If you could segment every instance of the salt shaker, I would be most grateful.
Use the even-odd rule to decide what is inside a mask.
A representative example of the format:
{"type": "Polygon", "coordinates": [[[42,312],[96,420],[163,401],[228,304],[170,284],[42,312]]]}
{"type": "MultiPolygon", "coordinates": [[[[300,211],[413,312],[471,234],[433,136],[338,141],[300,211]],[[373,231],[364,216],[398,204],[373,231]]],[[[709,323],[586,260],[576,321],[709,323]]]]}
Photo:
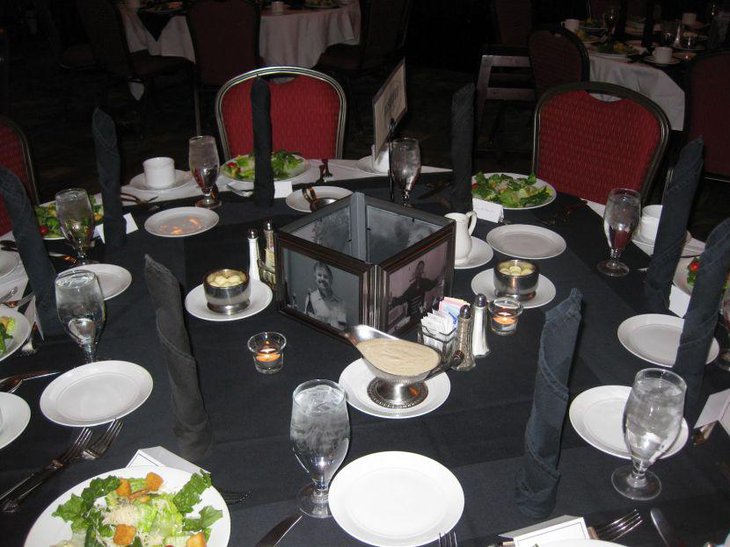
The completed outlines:
{"type": "Polygon", "coordinates": [[[473,321],[470,307],[468,304],[461,307],[460,312],[458,317],[456,339],[456,351],[463,353],[463,358],[460,364],[453,368],[458,371],[467,371],[473,369],[475,366],[474,356],[472,352],[472,325],[473,321]]]}
{"type": "Polygon", "coordinates": [[[267,267],[273,271],[275,271],[275,248],[273,224],[271,220],[267,220],[264,224],[263,232],[265,240],[265,263],[267,267]]]}
{"type": "Polygon", "coordinates": [[[486,328],[487,316],[487,300],[484,294],[478,293],[473,304],[472,349],[473,357],[482,357],[487,356],[490,352],[487,342],[486,328]]]}
{"type": "Polygon", "coordinates": [[[258,264],[259,260],[258,233],[256,229],[253,228],[248,231],[249,255],[249,275],[250,279],[260,280],[258,264]]]}

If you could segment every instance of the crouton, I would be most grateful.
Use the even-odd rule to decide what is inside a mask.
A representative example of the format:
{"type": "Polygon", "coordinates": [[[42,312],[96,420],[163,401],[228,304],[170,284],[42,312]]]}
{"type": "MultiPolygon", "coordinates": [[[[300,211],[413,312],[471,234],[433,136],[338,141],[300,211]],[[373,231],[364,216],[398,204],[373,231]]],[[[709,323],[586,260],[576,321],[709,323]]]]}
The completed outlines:
{"type": "Polygon", "coordinates": [[[117,545],[127,546],[132,543],[136,535],[136,527],[127,525],[121,524],[116,527],[113,539],[114,544],[117,545]]]}
{"type": "Polygon", "coordinates": [[[153,491],[157,491],[163,483],[164,481],[162,477],[153,472],[149,472],[145,478],[145,483],[149,490],[153,491]]]}
{"type": "Polygon", "coordinates": [[[123,497],[129,497],[131,494],[131,487],[129,479],[120,479],[120,483],[115,491],[118,496],[123,497]]]}
{"type": "Polygon", "coordinates": [[[189,538],[186,542],[186,547],[206,547],[207,543],[206,544],[205,536],[203,532],[198,532],[189,538]]]}

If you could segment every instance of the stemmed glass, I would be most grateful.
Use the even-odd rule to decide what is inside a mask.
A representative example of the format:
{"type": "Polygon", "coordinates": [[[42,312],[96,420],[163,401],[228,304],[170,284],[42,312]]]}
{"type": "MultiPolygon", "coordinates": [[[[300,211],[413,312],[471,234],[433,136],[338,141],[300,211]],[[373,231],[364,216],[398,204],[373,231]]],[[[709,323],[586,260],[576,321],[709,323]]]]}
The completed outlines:
{"type": "Polygon", "coordinates": [[[615,26],[617,22],[618,16],[618,9],[614,6],[608,6],[603,14],[603,20],[607,30],[607,36],[610,44],[613,40],[613,34],[615,26]]]}
{"type": "Polygon", "coordinates": [[[630,268],[619,260],[621,254],[630,241],[634,230],[639,223],[641,211],[641,197],[639,193],[633,190],[622,188],[617,188],[610,191],[604,214],[604,228],[610,249],[610,258],[599,263],[597,267],[600,272],[607,275],[616,277],[628,275],[630,268]]]}
{"type": "Polygon", "coordinates": [[[421,161],[419,143],[417,139],[411,138],[400,138],[391,141],[389,150],[390,168],[391,176],[395,182],[401,189],[403,206],[407,207],[411,207],[410,200],[410,193],[417,180],[421,170],[421,161]]]}
{"type": "Polygon", "coordinates": [[[61,230],[64,236],[74,249],[77,256],[76,263],[80,265],[92,263],[87,257],[87,253],[92,241],[94,229],[94,213],[86,190],[78,188],[72,188],[58,192],[55,196],[56,211],[61,230]]]}
{"type": "Polygon", "coordinates": [[[727,288],[724,294],[722,304],[722,312],[725,326],[728,336],[728,346],[720,355],[716,363],[718,367],[726,371],[730,371],[730,287],[727,288]]]}
{"type": "Polygon", "coordinates": [[[313,483],[303,488],[298,495],[299,508],[303,513],[318,518],[326,518],[331,516],[328,504],[328,492],[331,479],[345,458],[349,445],[350,429],[345,391],[337,384],[331,381],[318,379],[303,383],[294,389],[290,431],[290,439],[296,456],[300,463],[311,476],[313,483]]]}
{"type": "Polygon", "coordinates": [[[219,207],[222,203],[213,196],[213,189],[218,178],[219,164],[219,158],[216,143],[214,137],[210,136],[194,136],[189,141],[189,164],[192,175],[204,194],[204,198],[195,203],[196,206],[211,209],[219,207]]]}
{"type": "Polygon", "coordinates": [[[672,445],[679,433],[682,420],[686,385],[683,379],[669,370],[649,368],[639,371],[636,376],[624,412],[624,430],[625,440],[631,454],[632,464],[620,467],[614,471],[611,478],[614,488],[625,497],[636,500],[648,500],[657,497],[661,491],[661,482],[657,476],[647,469],[672,445]]]}
{"type": "Polygon", "coordinates": [[[56,277],[55,284],[56,303],[58,316],[66,331],[71,337],[83,350],[86,364],[95,361],[96,346],[105,322],[105,309],[103,295],[97,277],[93,272],[81,269],[76,269],[61,273],[56,277]]]}

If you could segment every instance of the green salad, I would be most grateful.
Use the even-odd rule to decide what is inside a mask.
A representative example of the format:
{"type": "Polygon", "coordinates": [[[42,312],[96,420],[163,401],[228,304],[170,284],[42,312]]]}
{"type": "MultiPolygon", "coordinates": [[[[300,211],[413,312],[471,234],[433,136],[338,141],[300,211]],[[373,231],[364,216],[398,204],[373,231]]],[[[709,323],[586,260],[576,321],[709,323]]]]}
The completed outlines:
{"type": "Polygon", "coordinates": [[[608,54],[629,55],[635,55],[639,51],[632,46],[618,41],[614,42],[606,42],[601,44],[596,47],[596,51],[600,53],[608,54]]]}
{"type": "Polygon", "coordinates": [[[475,181],[472,185],[472,195],[476,198],[497,203],[508,208],[525,208],[544,204],[553,197],[553,190],[548,186],[537,185],[537,177],[533,173],[526,177],[515,177],[505,174],[493,174],[487,178],[484,173],[480,172],[475,175],[475,181]]]}
{"type": "MultiPolygon", "coordinates": [[[[47,204],[35,206],[35,210],[40,232],[43,237],[54,238],[64,238],[57,215],[56,204],[53,202],[47,204]]],[[[102,204],[97,202],[94,196],[90,196],[90,201],[94,215],[94,222],[99,223],[103,218],[103,208],[102,204]]]]}
{"type": "Polygon", "coordinates": [[[12,340],[12,335],[15,330],[16,326],[16,322],[14,318],[9,317],[5,316],[0,316],[0,355],[4,355],[7,350],[8,341],[12,340]]]}
{"type": "Polygon", "coordinates": [[[53,515],[70,523],[73,534],[71,539],[59,543],[54,547],[109,547],[123,545],[134,547],[205,547],[213,524],[222,517],[222,511],[209,506],[202,507],[197,516],[192,514],[194,505],[200,502],[201,494],[211,486],[210,474],[203,472],[194,474],[178,492],[162,492],[163,478],[152,472],[143,478],[121,478],[114,476],[93,479],[88,487],[83,490],[80,496],[73,494],[69,500],[58,507],[53,515]]]}
{"type": "MultiPolygon", "coordinates": [[[[222,170],[224,175],[235,180],[252,181],[255,176],[255,158],[253,153],[245,155],[239,155],[224,164],[222,170]]],[[[290,178],[298,167],[304,162],[304,159],[290,152],[281,150],[272,153],[271,162],[274,179],[278,180],[290,178]]]]}

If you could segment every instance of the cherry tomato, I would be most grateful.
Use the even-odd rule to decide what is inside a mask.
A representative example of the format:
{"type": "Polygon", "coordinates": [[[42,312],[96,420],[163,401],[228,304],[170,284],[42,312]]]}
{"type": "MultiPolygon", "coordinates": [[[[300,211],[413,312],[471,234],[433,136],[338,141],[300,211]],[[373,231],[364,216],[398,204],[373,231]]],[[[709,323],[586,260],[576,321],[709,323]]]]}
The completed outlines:
{"type": "Polygon", "coordinates": [[[697,272],[699,268],[700,264],[699,261],[693,261],[689,266],[689,270],[692,272],[697,272]]]}
{"type": "Polygon", "coordinates": [[[39,229],[41,235],[44,236],[48,234],[49,230],[50,229],[46,226],[40,226],[39,229]]]}

